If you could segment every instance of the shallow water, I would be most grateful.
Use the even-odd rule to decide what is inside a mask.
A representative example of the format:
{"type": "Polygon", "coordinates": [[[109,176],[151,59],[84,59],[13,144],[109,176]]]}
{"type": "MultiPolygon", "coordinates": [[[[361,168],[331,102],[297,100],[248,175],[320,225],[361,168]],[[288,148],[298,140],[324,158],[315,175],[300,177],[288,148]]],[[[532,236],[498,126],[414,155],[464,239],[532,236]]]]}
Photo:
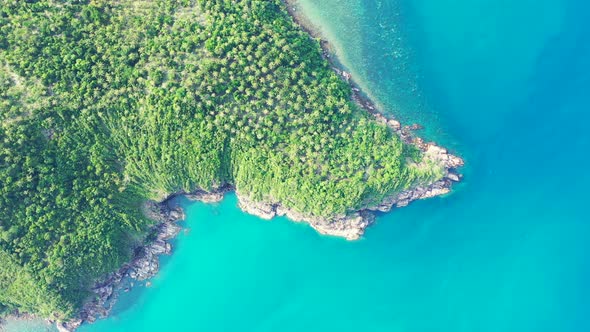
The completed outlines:
{"type": "Polygon", "coordinates": [[[588,196],[590,135],[587,127],[590,121],[590,6],[581,0],[429,0],[299,0],[300,9],[332,44],[342,63],[385,111],[393,112],[407,123],[418,122],[428,127],[423,134],[450,147],[466,159],[465,180],[448,197],[429,199],[381,216],[361,241],[351,242],[319,235],[305,225],[279,219],[269,222],[241,213],[232,194],[221,203],[212,205],[185,202],[188,233],[179,235],[173,256],[165,259],[162,269],[150,288],[139,288],[123,295],[111,318],[79,329],[84,332],[185,330],[190,331],[471,331],[590,331],[590,289],[588,196]]]}
{"type": "Polygon", "coordinates": [[[0,325],[0,332],[8,332],[12,331],[25,332],[58,332],[55,326],[43,320],[31,319],[33,320],[23,319],[9,319],[6,323],[5,321],[1,327],[0,325]]]}

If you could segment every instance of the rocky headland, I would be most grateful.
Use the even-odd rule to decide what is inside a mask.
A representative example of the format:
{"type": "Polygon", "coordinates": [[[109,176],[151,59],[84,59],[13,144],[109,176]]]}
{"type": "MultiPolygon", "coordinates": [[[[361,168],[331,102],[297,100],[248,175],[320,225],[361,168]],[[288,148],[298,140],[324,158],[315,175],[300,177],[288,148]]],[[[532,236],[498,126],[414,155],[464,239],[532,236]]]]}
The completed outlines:
{"type": "MultiPolygon", "coordinates": [[[[375,220],[375,212],[387,212],[394,208],[407,206],[412,201],[448,194],[452,184],[461,180],[462,176],[457,172],[458,168],[464,165],[464,161],[433,142],[426,142],[415,135],[415,131],[421,129],[420,125],[403,126],[400,122],[390,115],[379,112],[376,106],[362,92],[349,73],[341,69],[337,61],[330,53],[328,41],[320,40],[324,56],[332,65],[332,69],[351,85],[353,100],[379,122],[391,128],[404,142],[415,146],[425,154],[425,160],[443,165],[443,178],[428,184],[415,186],[407,190],[395,193],[382,200],[379,204],[365,207],[342,215],[324,217],[307,215],[284,207],[280,202],[262,202],[251,200],[246,193],[236,191],[240,208],[245,212],[269,220],[277,216],[285,216],[293,221],[307,223],[321,234],[341,237],[351,240],[358,240],[375,220]]],[[[177,223],[184,218],[184,213],[180,207],[172,203],[172,198],[182,195],[189,199],[210,203],[222,201],[225,193],[236,190],[231,184],[224,184],[211,191],[199,190],[190,193],[184,192],[177,192],[158,202],[149,201],[144,204],[144,214],[156,222],[146,238],[145,244],[135,249],[133,260],[95,284],[92,290],[95,296],[86,303],[75,318],[67,322],[57,322],[58,329],[63,332],[74,331],[84,322],[93,322],[97,319],[107,317],[120,293],[127,291],[136,284],[152,277],[159,271],[159,255],[169,255],[173,251],[170,242],[182,229],[177,223]]],[[[286,1],[289,12],[298,24],[313,37],[319,38],[317,32],[310,28],[309,24],[295,11],[291,1],[286,1]]]]}
{"type": "Polygon", "coordinates": [[[425,185],[418,185],[407,190],[392,194],[376,205],[368,206],[353,212],[341,215],[326,217],[306,215],[286,208],[278,202],[261,202],[250,200],[247,196],[237,192],[240,208],[247,213],[269,220],[277,216],[285,216],[293,221],[306,222],[313,228],[321,234],[341,237],[351,240],[358,240],[364,233],[365,229],[375,221],[375,212],[387,212],[396,207],[405,207],[412,201],[448,194],[453,183],[460,181],[462,176],[455,171],[464,164],[462,159],[451,154],[447,150],[432,143],[423,143],[417,146],[424,152],[426,159],[442,163],[444,167],[444,178],[425,185]]]}

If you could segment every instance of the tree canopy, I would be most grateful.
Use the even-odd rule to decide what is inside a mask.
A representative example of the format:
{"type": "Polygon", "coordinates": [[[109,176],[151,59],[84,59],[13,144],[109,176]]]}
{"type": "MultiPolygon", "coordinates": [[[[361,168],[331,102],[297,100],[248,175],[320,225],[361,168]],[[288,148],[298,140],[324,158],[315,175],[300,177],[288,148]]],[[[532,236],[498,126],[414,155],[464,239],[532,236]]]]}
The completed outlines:
{"type": "Polygon", "coordinates": [[[147,199],[159,200],[177,191],[210,190],[224,184],[233,184],[239,192],[256,201],[279,202],[286,207],[311,216],[342,215],[382,200],[385,196],[441,176],[440,166],[415,167],[421,156],[416,149],[403,143],[390,129],[376,121],[351,101],[351,90],[323,58],[320,45],[293,21],[280,0],[74,0],[0,0],[0,307],[15,308],[47,316],[70,317],[81,304],[92,281],[128,261],[135,242],[151,223],[140,212],[140,204],[147,199]]]}

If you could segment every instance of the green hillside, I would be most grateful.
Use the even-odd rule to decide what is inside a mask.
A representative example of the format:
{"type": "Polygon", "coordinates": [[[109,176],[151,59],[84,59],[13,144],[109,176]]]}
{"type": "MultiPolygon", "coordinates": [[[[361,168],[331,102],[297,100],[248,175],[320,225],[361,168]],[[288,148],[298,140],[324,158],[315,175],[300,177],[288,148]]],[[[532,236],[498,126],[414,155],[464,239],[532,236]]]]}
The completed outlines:
{"type": "Polygon", "coordinates": [[[279,0],[176,1],[172,0],[116,1],[0,0],[0,307],[62,317],[71,315],[84,299],[91,281],[130,260],[132,246],[151,223],[140,213],[140,204],[147,199],[161,200],[172,192],[212,189],[228,182],[255,201],[278,201],[287,207],[310,216],[329,216],[353,211],[382,199],[386,195],[441,176],[440,166],[414,167],[421,156],[415,148],[405,145],[390,129],[378,123],[351,101],[351,90],[322,57],[320,46],[295,24],[279,0]]]}

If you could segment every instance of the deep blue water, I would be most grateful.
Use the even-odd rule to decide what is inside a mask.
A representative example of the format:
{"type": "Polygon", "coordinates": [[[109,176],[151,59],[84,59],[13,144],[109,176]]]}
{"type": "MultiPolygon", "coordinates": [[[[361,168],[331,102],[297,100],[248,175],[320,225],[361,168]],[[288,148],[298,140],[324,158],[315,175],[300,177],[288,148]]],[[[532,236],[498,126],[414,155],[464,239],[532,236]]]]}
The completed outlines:
{"type": "Polygon", "coordinates": [[[465,179],[450,196],[417,202],[408,207],[381,216],[361,241],[353,242],[318,235],[307,226],[281,219],[270,222],[240,213],[234,195],[215,205],[185,202],[188,218],[185,225],[191,231],[178,237],[173,257],[166,259],[151,288],[139,288],[123,296],[112,317],[81,329],[85,332],[128,331],[404,331],[491,331],[590,331],[590,220],[588,216],[590,143],[590,3],[578,0],[321,0],[300,0],[300,9],[334,46],[334,51],[363,88],[386,111],[392,111],[407,123],[418,122],[427,127],[422,135],[445,144],[466,159],[465,179]]]}

